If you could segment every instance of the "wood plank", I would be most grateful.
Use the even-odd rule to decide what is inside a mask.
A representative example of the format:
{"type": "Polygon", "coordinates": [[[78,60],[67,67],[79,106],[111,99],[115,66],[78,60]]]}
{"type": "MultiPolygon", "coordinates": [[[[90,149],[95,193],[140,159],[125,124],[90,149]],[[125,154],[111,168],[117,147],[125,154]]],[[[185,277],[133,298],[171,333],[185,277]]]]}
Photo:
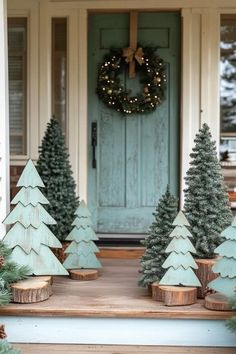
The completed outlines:
{"type": "Polygon", "coordinates": [[[52,354],[57,353],[64,354],[73,353],[84,354],[91,353],[116,354],[148,353],[159,354],[207,354],[236,354],[236,348],[228,348],[206,347],[181,347],[151,346],[132,346],[110,345],[68,345],[46,344],[21,344],[17,343],[19,344],[14,344],[14,347],[21,349],[24,354],[39,354],[43,353],[52,354]]]}
{"type": "Polygon", "coordinates": [[[74,280],[86,281],[90,280],[94,280],[98,278],[98,270],[94,269],[71,269],[73,270],[69,270],[70,278],[74,280]]]}
{"type": "Polygon", "coordinates": [[[101,259],[103,267],[101,270],[99,278],[91,282],[76,282],[65,276],[60,276],[54,277],[53,288],[53,295],[45,302],[30,304],[10,304],[4,307],[0,308],[0,315],[5,316],[9,315],[20,316],[49,316],[103,318],[156,318],[160,319],[164,318],[171,319],[219,319],[223,320],[236,315],[236,312],[226,311],[214,311],[206,309],[202,300],[198,300],[196,304],[185,306],[166,307],[162,302],[153,301],[147,289],[139,288],[137,283],[140,276],[139,271],[140,267],[139,260],[115,259],[101,259]]]}
{"type": "Polygon", "coordinates": [[[97,257],[100,258],[105,258],[124,259],[136,259],[140,258],[143,254],[145,250],[145,248],[143,247],[100,247],[100,253],[97,254],[97,257]]]}
{"type": "Polygon", "coordinates": [[[207,296],[206,295],[205,302],[205,306],[207,309],[221,311],[226,311],[231,309],[229,302],[229,300],[225,295],[218,293],[214,293],[207,296]]]}

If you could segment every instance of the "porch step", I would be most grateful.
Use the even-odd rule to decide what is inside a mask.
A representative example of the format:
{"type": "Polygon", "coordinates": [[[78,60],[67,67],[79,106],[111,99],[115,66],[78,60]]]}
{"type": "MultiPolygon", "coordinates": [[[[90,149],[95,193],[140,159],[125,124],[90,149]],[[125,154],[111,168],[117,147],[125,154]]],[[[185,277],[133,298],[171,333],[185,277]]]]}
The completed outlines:
{"type": "Polygon", "coordinates": [[[196,347],[156,346],[134,346],[112,345],[68,345],[46,344],[14,344],[14,347],[22,350],[22,354],[43,354],[41,353],[54,354],[56,353],[61,354],[75,353],[82,354],[92,353],[115,354],[130,354],[134,353],[139,354],[151,354],[149,353],[156,354],[207,354],[235,354],[235,348],[231,348],[203,347],[196,347]]]}

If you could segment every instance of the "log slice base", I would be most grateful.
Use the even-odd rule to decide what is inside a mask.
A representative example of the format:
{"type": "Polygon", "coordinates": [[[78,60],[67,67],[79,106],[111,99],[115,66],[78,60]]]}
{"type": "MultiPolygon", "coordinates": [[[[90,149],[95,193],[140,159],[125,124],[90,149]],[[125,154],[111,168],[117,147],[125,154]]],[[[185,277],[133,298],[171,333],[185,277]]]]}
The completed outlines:
{"type": "Polygon", "coordinates": [[[212,270],[212,266],[216,263],[217,259],[218,258],[213,258],[215,259],[197,259],[195,260],[199,268],[195,270],[195,273],[202,285],[201,287],[198,287],[197,293],[197,297],[202,299],[206,296],[209,290],[207,286],[208,283],[218,277],[218,274],[214,273],[212,270]]]}
{"type": "Polygon", "coordinates": [[[177,306],[190,305],[196,303],[197,299],[197,288],[195,287],[191,287],[171,286],[165,286],[159,285],[159,291],[161,291],[164,304],[167,306],[177,306]]]}
{"type": "Polygon", "coordinates": [[[164,291],[162,290],[163,289],[166,287],[162,286],[162,289],[161,289],[158,282],[154,282],[153,284],[152,282],[152,299],[156,301],[162,301],[160,302],[164,301],[164,291]]]}
{"type": "Polygon", "coordinates": [[[12,298],[12,302],[21,303],[32,303],[44,301],[48,299],[52,291],[51,289],[51,285],[47,282],[29,278],[31,279],[26,280],[11,284],[12,298]]]}
{"type": "Polygon", "coordinates": [[[98,270],[94,269],[72,269],[74,270],[69,270],[69,275],[71,279],[76,280],[84,281],[95,280],[98,278],[98,270]]]}
{"type": "Polygon", "coordinates": [[[229,303],[228,298],[224,295],[220,293],[213,293],[215,294],[211,294],[205,297],[205,307],[210,310],[223,311],[228,311],[232,310],[229,303]]]}

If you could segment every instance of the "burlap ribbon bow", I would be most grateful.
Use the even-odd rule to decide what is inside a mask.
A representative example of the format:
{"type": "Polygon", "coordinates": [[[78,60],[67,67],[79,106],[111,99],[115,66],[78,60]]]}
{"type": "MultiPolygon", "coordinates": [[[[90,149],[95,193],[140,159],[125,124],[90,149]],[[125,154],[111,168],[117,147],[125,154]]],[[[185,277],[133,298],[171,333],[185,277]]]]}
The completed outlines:
{"type": "Polygon", "coordinates": [[[123,48],[123,57],[125,57],[125,60],[128,64],[129,62],[129,76],[130,78],[134,78],[135,76],[135,60],[137,61],[139,65],[142,65],[144,62],[143,56],[144,54],[142,48],[137,48],[139,49],[134,50],[130,47],[126,48],[123,48]]]}

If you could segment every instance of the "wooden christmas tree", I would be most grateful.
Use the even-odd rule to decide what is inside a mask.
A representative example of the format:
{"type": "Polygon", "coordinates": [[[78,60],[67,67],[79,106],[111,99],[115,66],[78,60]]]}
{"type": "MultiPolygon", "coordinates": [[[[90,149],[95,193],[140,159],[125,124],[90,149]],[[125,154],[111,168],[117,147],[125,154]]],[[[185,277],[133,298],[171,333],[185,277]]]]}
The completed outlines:
{"type": "MultiPolygon", "coordinates": [[[[217,278],[208,283],[208,287],[222,294],[228,298],[228,299],[225,299],[225,306],[228,307],[228,300],[232,297],[236,295],[236,216],[231,225],[224,230],[220,235],[226,240],[215,249],[215,253],[221,256],[212,268],[213,272],[219,274],[217,278]]],[[[206,297],[206,306],[209,307],[208,303],[213,305],[214,299],[216,300],[214,309],[222,310],[221,305],[219,309],[217,303],[220,296],[213,294],[206,297]]],[[[222,301],[224,299],[221,297],[222,301]]]]}
{"type": "Polygon", "coordinates": [[[51,225],[57,223],[47,212],[42,205],[49,203],[38,187],[44,188],[44,185],[32,161],[29,160],[22,173],[16,187],[22,187],[10,204],[16,205],[12,211],[11,211],[4,221],[5,224],[14,224],[4,237],[4,242],[12,251],[11,256],[11,260],[16,262],[20,265],[28,266],[30,270],[29,274],[40,275],[67,275],[68,273],[49,248],[51,247],[60,248],[61,244],[58,240],[46,225],[51,225]]]}
{"type": "Polygon", "coordinates": [[[69,254],[63,264],[66,269],[69,269],[72,277],[74,276],[75,280],[77,275],[79,279],[88,279],[93,279],[93,273],[96,279],[98,271],[78,272],[74,272],[70,270],[75,269],[93,269],[100,268],[101,264],[97,258],[95,253],[100,251],[93,241],[98,239],[92,227],[91,215],[84,201],[81,201],[80,205],[75,212],[76,217],[72,224],[74,227],[65,240],[72,241],[70,245],[66,248],[65,253],[69,254]],[[87,276],[83,276],[84,273],[87,276]]]}
{"type": "MultiPolygon", "coordinates": [[[[197,266],[191,254],[191,253],[195,253],[195,249],[189,239],[192,236],[186,226],[190,226],[185,216],[181,210],[175,219],[173,223],[174,229],[169,236],[172,239],[166,249],[166,253],[169,253],[169,255],[161,267],[168,269],[158,284],[162,285],[173,286],[178,286],[195,287],[201,285],[193,270],[197,268],[197,266]]],[[[179,297],[179,292],[184,292],[184,296],[187,296],[187,299],[185,299],[179,303],[168,303],[168,305],[174,305],[180,304],[182,305],[192,303],[196,301],[196,288],[190,288],[188,293],[185,288],[185,290],[181,289],[181,287],[171,288],[166,287],[168,292],[175,292],[179,297]],[[189,292],[191,295],[191,299],[189,299],[189,292]]]]}

